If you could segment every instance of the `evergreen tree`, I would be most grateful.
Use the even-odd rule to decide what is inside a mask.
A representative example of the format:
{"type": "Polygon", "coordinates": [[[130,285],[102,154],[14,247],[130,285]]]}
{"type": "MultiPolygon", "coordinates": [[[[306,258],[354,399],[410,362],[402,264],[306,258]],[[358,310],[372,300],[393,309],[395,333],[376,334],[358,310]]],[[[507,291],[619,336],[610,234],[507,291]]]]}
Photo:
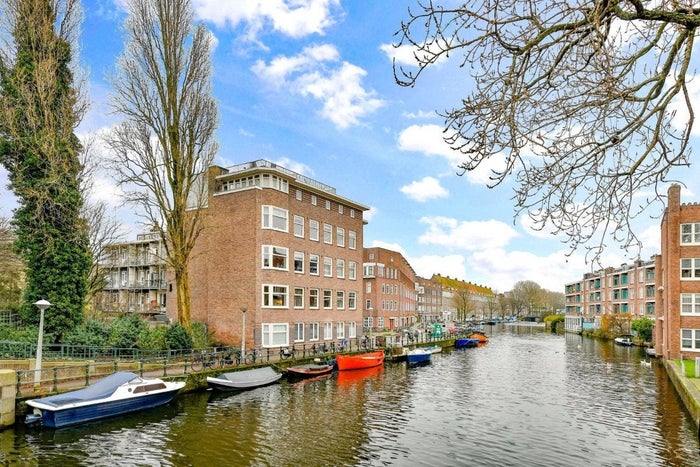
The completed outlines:
{"type": "Polygon", "coordinates": [[[3,50],[0,66],[0,161],[9,172],[10,187],[19,201],[12,220],[17,236],[14,246],[27,265],[26,288],[20,314],[28,323],[37,323],[40,315],[32,303],[44,298],[54,305],[45,313],[45,330],[59,342],[62,335],[82,322],[84,301],[87,290],[87,277],[91,262],[86,223],[80,214],[82,205],[81,184],[80,143],[74,132],[82,114],[79,96],[73,85],[70,36],[77,6],[75,1],[25,0],[3,0],[3,9],[13,27],[13,50],[3,50]]]}

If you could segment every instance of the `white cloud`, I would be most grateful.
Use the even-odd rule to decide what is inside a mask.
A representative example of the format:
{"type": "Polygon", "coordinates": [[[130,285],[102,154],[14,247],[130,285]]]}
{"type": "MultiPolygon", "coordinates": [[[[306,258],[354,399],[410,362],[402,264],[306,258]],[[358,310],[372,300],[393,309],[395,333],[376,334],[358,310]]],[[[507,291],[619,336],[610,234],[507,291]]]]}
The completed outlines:
{"type": "Polygon", "coordinates": [[[459,221],[453,218],[437,217],[424,217],[420,219],[420,223],[429,225],[427,231],[418,237],[419,243],[437,245],[452,249],[461,249],[469,251],[499,248],[507,245],[510,240],[519,234],[509,225],[498,220],[476,221],[459,221]]]}
{"type": "Polygon", "coordinates": [[[421,181],[414,181],[400,188],[400,191],[409,198],[419,202],[424,202],[429,200],[448,197],[449,194],[447,190],[440,185],[440,181],[433,177],[426,176],[421,181]]]}
{"type": "Polygon", "coordinates": [[[367,222],[371,222],[371,221],[379,212],[378,208],[374,207],[375,206],[370,206],[369,210],[363,212],[363,220],[367,222]]]}
{"type": "Polygon", "coordinates": [[[194,0],[193,4],[196,14],[200,19],[214,23],[218,28],[235,27],[242,24],[246,24],[246,38],[251,41],[256,41],[263,28],[270,26],[274,31],[293,38],[299,38],[314,34],[322,35],[331,26],[335,23],[334,12],[341,7],[339,0],[238,0],[232,1],[210,0],[194,0]]]}
{"type": "Polygon", "coordinates": [[[274,163],[287,169],[306,176],[313,177],[314,171],[307,165],[303,163],[294,161],[285,157],[283,157],[273,161],[270,161],[274,163]]]}
{"type": "Polygon", "coordinates": [[[460,255],[447,255],[443,256],[435,255],[425,255],[425,256],[406,258],[411,265],[418,276],[429,279],[435,274],[462,280],[474,282],[469,277],[466,269],[464,256],[460,255]]]}
{"type": "Polygon", "coordinates": [[[362,81],[366,74],[366,70],[347,62],[340,62],[340,54],[334,46],[326,44],[307,47],[295,56],[278,56],[267,64],[259,59],[251,69],[256,75],[279,90],[285,90],[303,96],[311,96],[324,103],[320,115],[331,121],[339,128],[346,128],[353,125],[359,125],[361,118],[373,112],[385,104],[376,96],[376,92],[362,88],[362,81]]]}
{"type": "MultiPolygon", "coordinates": [[[[373,247],[384,248],[388,250],[395,251],[406,257],[406,254],[402,246],[396,243],[392,243],[374,240],[370,246],[373,247]]],[[[409,261],[409,264],[413,265],[409,261]]]]}
{"type": "MultiPolygon", "coordinates": [[[[442,127],[434,124],[427,124],[423,125],[412,125],[404,129],[399,135],[397,143],[398,148],[403,151],[410,151],[422,153],[428,156],[436,156],[443,157],[451,168],[456,169],[458,165],[465,161],[467,156],[451,148],[444,140],[445,134],[442,127]]],[[[491,157],[482,163],[474,170],[465,173],[465,177],[472,183],[482,185],[489,185],[492,170],[500,171],[505,167],[504,158],[499,155],[491,157]]]]}

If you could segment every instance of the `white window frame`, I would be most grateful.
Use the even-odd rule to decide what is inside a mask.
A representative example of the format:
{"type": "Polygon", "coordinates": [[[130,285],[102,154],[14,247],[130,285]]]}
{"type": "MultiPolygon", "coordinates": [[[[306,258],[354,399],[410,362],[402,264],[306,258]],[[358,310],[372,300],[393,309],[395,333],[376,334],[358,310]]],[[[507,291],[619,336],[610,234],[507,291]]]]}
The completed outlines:
{"type": "Polygon", "coordinates": [[[694,280],[700,280],[700,258],[680,258],[680,279],[685,281],[694,280]]]}
{"type": "Polygon", "coordinates": [[[318,341],[319,339],[319,333],[320,327],[318,322],[311,322],[313,323],[309,323],[309,341],[318,341]]]}
{"type": "Polygon", "coordinates": [[[320,225],[318,220],[310,219],[309,220],[309,240],[314,241],[319,241],[319,239],[320,225]]]}
{"type": "Polygon", "coordinates": [[[680,306],[682,316],[700,316],[700,293],[682,293],[681,296],[681,308],[680,306]]]}
{"type": "Polygon", "coordinates": [[[324,340],[332,340],[333,338],[333,323],[331,322],[325,322],[324,325],[324,340]]]}
{"type": "Polygon", "coordinates": [[[294,228],[294,235],[295,237],[304,238],[304,234],[305,220],[303,216],[295,215],[293,216],[294,228]]]}
{"type": "Polygon", "coordinates": [[[322,305],[323,309],[332,309],[333,301],[333,297],[332,290],[328,289],[324,289],[322,295],[322,305]]]}
{"type": "Polygon", "coordinates": [[[288,264],[289,252],[288,248],[272,245],[262,245],[262,268],[288,271],[288,264]],[[275,263],[282,263],[276,266],[275,263]]]}
{"type": "Polygon", "coordinates": [[[303,287],[294,287],[293,292],[293,305],[295,309],[299,309],[304,308],[304,291],[303,287]]]}
{"type": "Polygon", "coordinates": [[[345,308],[345,291],[340,290],[336,290],[336,309],[340,310],[344,310],[345,308]]]}
{"type": "Polygon", "coordinates": [[[337,258],[335,261],[335,276],[339,279],[345,279],[345,260],[341,258],[337,258]]]}
{"type": "Polygon", "coordinates": [[[326,244],[332,245],[333,243],[333,226],[330,224],[324,223],[323,226],[323,242],[326,244]]]}
{"type": "Polygon", "coordinates": [[[688,223],[680,225],[680,233],[681,237],[680,241],[681,245],[695,245],[700,244],[700,223],[688,223]]]}
{"type": "Polygon", "coordinates": [[[351,260],[348,264],[348,279],[351,280],[356,280],[357,263],[351,260]]]}
{"type": "Polygon", "coordinates": [[[294,330],[295,328],[294,337],[294,342],[303,342],[304,340],[304,335],[305,327],[304,323],[294,323],[294,330]]]}
{"type": "Polygon", "coordinates": [[[341,227],[336,227],[336,245],[339,247],[345,247],[345,229],[341,227]]]}
{"type": "Polygon", "coordinates": [[[296,251],[294,253],[294,272],[297,273],[304,273],[305,267],[305,256],[304,252],[296,251]]]}
{"type": "Polygon", "coordinates": [[[312,309],[319,309],[320,307],[320,293],[319,289],[313,288],[309,290],[309,308],[312,309]],[[315,300],[315,304],[313,303],[315,300]]]}
{"type": "Polygon", "coordinates": [[[339,339],[344,339],[345,337],[345,323],[343,322],[337,322],[336,325],[336,338],[339,339]]]}
{"type": "Polygon", "coordinates": [[[262,299],[261,303],[263,308],[268,308],[281,309],[288,308],[289,302],[289,288],[287,285],[273,284],[262,284],[262,299]],[[282,303],[275,305],[276,299],[281,299],[282,303]]]}
{"type": "Polygon", "coordinates": [[[357,324],[354,322],[349,322],[347,327],[348,329],[347,337],[350,339],[356,338],[357,336],[357,324]]]}
{"type": "Polygon", "coordinates": [[[271,205],[262,205],[262,228],[264,229],[288,232],[288,228],[289,214],[287,210],[271,205]]]}
{"type": "Polygon", "coordinates": [[[324,277],[333,277],[333,259],[329,257],[323,257],[323,273],[324,277]]]}
{"type": "Polygon", "coordinates": [[[356,301],[357,293],[354,291],[349,291],[348,294],[348,309],[352,310],[356,310],[356,306],[357,300],[356,301]]]}
{"type": "Polygon", "coordinates": [[[318,276],[320,273],[320,259],[319,255],[313,254],[309,254],[309,274],[311,275],[318,276]],[[315,272],[314,269],[314,263],[315,265],[315,272]]]}
{"type": "Polygon", "coordinates": [[[357,246],[357,235],[355,231],[351,230],[348,233],[348,248],[352,250],[356,250],[357,246]]]}
{"type": "Polygon", "coordinates": [[[262,323],[262,347],[266,348],[271,347],[289,346],[289,323],[262,323]]]}

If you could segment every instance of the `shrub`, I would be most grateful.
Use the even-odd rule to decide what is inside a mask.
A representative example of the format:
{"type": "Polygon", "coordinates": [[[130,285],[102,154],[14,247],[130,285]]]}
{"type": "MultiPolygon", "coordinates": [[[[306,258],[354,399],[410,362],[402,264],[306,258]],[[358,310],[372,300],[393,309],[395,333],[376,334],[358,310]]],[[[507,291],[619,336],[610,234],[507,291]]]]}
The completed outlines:
{"type": "Polygon", "coordinates": [[[193,338],[181,324],[173,324],[167,328],[165,335],[166,348],[173,350],[182,349],[192,349],[193,345],[193,338]]]}
{"type": "Polygon", "coordinates": [[[654,324],[654,320],[644,317],[632,321],[631,325],[631,329],[637,332],[637,337],[645,342],[652,342],[652,333],[654,324]]]}
{"type": "Polygon", "coordinates": [[[157,326],[152,328],[147,327],[146,329],[142,330],[138,340],[138,348],[144,350],[167,350],[167,338],[168,326],[157,326]]]}
{"type": "Polygon", "coordinates": [[[65,336],[64,343],[72,345],[95,346],[107,346],[110,338],[110,329],[108,325],[100,321],[91,319],[86,321],[80,326],[69,334],[65,336]]]}
{"type": "Polygon", "coordinates": [[[117,348],[134,348],[138,346],[139,338],[142,334],[144,330],[148,331],[148,325],[139,315],[133,314],[125,314],[118,317],[111,326],[109,344],[117,348]]]}

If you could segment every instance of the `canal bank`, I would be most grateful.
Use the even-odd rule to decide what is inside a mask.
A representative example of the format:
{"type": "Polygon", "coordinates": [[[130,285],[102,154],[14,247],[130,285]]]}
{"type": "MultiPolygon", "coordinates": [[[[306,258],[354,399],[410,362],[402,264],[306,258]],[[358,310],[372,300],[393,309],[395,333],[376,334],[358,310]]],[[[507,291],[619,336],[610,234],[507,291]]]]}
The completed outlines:
{"type": "Polygon", "coordinates": [[[694,421],[698,437],[700,438],[700,378],[688,378],[685,374],[682,362],[663,360],[666,371],[683,403],[689,414],[694,421]]]}

